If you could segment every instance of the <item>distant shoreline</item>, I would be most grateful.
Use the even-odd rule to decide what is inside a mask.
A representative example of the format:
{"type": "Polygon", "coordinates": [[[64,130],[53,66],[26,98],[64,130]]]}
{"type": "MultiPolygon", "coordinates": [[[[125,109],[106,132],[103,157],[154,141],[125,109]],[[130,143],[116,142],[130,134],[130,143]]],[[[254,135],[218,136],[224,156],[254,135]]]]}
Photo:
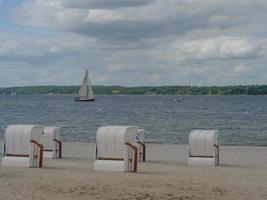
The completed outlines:
{"type": "MultiPolygon", "coordinates": [[[[147,87],[145,86],[135,87],[113,86],[93,86],[93,90],[95,94],[112,95],[267,95],[267,85],[237,85],[233,86],[151,86],[147,87]]],[[[0,95],[44,95],[55,95],[53,94],[62,95],[60,94],[69,95],[74,95],[78,93],[80,86],[24,86],[22,87],[18,87],[0,88],[0,95]]]]}

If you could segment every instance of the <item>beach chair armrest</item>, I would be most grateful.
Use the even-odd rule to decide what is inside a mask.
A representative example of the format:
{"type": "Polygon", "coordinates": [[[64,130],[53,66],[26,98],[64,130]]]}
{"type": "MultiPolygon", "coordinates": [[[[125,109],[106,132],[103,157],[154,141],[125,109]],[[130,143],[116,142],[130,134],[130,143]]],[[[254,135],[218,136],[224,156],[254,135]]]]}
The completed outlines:
{"type": "Polygon", "coordinates": [[[39,167],[42,167],[43,159],[43,145],[34,140],[29,141],[32,143],[33,143],[38,146],[39,150],[39,167]]]}
{"type": "Polygon", "coordinates": [[[132,171],[136,172],[137,170],[137,166],[138,152],[138,148],[135,146],[127,142],[127,143],[124,144],[126,145],[133,149],[134,151],[134,159],[133,157],[134,165],[134,170],[132,171]]]}
{"type": "Polygon", "coordinates": [[[62,142],[56,139],[53,139],[53,142],[54,140],[57,144],[58,142],[59,148],[59,158],[62,158],[62,142]]]}

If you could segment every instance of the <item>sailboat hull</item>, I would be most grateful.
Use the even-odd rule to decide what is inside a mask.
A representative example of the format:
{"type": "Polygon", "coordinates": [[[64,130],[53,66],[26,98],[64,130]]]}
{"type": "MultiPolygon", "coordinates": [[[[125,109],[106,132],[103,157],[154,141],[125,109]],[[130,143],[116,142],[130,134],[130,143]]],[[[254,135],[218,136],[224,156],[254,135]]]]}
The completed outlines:
{"type": "Polygon", "coordinates": [[[92,99],[80,97],[74,97],[74,101],[95,101],[95,99],[92,99]]]}

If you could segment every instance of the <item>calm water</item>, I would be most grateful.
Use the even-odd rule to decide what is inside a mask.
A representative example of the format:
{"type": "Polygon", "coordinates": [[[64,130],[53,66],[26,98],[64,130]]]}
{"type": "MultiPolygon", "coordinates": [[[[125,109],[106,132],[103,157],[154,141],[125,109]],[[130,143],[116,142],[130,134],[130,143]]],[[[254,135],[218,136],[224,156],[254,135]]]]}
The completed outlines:
{"type": "Polygon", "coordinates": [[[220,132],[220,143],[226,145],[267,145],[267,96],[140,96],[110,96],[100,95],[95,102],[74,102],[72,96],[0,96],[0,138],[3,138],[4,129],[9,124],[19,123],[53,125],[62,127],[62,139],[65,141],[94,141],[96,132],[98,127],[104,125],[137,125],[147,130],[147,141],[151,142],[168,143],[178,143],[183,144],[187,143],[189,131],[193,129],[218,129],[220,132]],[[176,101],[180,99],[184,99],[181,101],[176,101]]]}

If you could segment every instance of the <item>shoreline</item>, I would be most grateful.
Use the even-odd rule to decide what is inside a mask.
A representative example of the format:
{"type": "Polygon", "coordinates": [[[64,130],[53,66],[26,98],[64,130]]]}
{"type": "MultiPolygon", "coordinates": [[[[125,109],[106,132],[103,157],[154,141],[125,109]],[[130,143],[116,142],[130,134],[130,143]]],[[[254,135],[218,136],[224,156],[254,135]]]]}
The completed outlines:
{"type": "MultiPolygon", "coordinates": [[[[115,94],[117,93],[112,94],[96,93],[95,96],[174,96],[185,97],[192,96],[196,97],[201,96],[210,96],[208,97],[217,96],[265,96],[263,97],[267,96],[267,94],[131,94],[123,93],[115,94]]],[[[1,95],[0,93],[0,97],[2,96],[2,97],[21,96],[77,96],[77,94],[76,93],[72,93],[68,94],[69,93],[65,93],[59,94],[61,93],[55,94],[57,93],[53,94],[44,93],[42,94],[24,94],[8,95],[1,95]]]]}

